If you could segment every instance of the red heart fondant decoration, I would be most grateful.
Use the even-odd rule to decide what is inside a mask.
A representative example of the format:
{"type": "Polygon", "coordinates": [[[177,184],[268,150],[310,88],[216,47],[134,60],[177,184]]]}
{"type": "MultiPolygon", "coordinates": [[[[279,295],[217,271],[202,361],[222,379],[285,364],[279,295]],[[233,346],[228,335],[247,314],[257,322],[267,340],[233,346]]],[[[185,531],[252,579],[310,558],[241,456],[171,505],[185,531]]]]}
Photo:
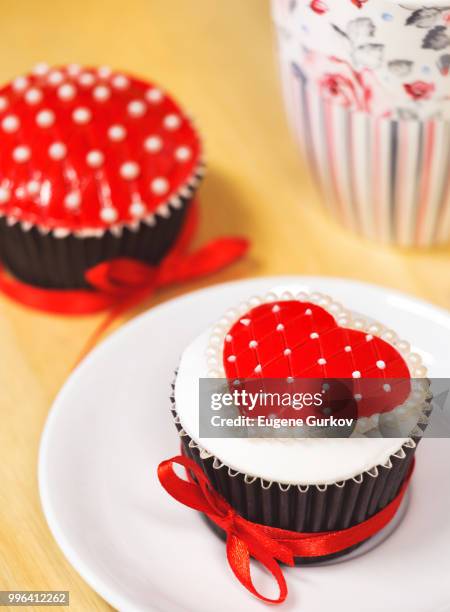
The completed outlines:
{"type": "Polygon", "coordinates": [[[362,397],[358,406],[359,416],[367,416],[379,412],[386,412],[402,404],[410,392],[410,374],[408,366],[395,348],[380,338],[357,330],[340,327],[331,314],[321,307],[311,303],[291,300],[264,304],[254,308],[235,322],[225,337],[223,353],[224,370],[228,379],[280,378],[310,378],[351,379],[355,381],[355,393],[361,391],[362,397]],[[372,399],[364,398],[364,389],[368,389],[371,379],[382,379],[378,388],[383,401],[373,402],[373,383],[371,390],[372,399]],[[397,385],[390,384],[386,391],[387,383],[393,383],[393,378],[397,385]]]}

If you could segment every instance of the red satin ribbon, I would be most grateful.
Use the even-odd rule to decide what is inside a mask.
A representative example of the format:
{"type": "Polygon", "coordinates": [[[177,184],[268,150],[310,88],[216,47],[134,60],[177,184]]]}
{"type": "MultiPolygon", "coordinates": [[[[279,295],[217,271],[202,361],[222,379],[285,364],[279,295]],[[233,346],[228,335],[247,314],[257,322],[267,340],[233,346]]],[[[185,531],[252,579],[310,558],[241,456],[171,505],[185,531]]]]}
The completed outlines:
{"type": "Polygon", "coordinates": [[[194,202],[179,238],[170,252],[158,266],[154,267],[137,260],[128,258],[119,258],[103,262],[86,271],[85,276],[87,283],[93,288],[84,290],[60,289],[44,289],[27,284],[9,276],[5,270],[0,267],[0,291],[21,304],[53,314],[75,315],[90,314],[118,306],[121,312],[138,303],[150,295],[159,287],[178,282],[183,282],[201,277],[224,268],[244,255],[249,245],[247,240],[240,238],[219,238],[191,253],[186,252],[195,231],[198,220],[198,207],[194,202]]]}
{"type": "Polygon", "coordinates": [[[0,292],[23,305],[52,314],[75,315],[89,314],[109,309],[109,314],[90,338],[79,359],[89,352],[99,338],[117,317],[150,297],[157,288],[200,278],[220,270],[242,257],[249,247],[249,242],[242,238],[225,237],[216,239],[195,251],[188,253],[187,248],[195,232],[198,221],[198,207],[194,201],[183,229],[174,247],[158,266],[151,266],[135,259],[119,258],[103,262],[86,271],[85,276],[87,283],[93,288],[84,290],[45,289],[26,284],[12,277],[0,266],[0,292]]]}
{"type": "Polygon", "coordinates": [[[366,521],[344,530],[315,533],[300,533],[266,526],[248,521],[238,514],[221,495],[213,489],[201,468],[192,460],[184,456],[176,456],[161,463],[158,468],[158,477],[162,486],[174,499],[191,508],[202,512],[226,533],[227,539],[226,549],[228,562],[235,575],[244,587],[264,602],[278,604],[284,602],[288,593],[286,582],[278,561],[293,567],[295,556],[314,557],[336,553],[361,542],[374,535],[385,527],[394,517],[401,503],[408,486],[413,470],[413,465],[398,494],[388,505],[366,521]],[[250,560],[251,556],[261,563],[274,577],[279,587],[279,596],[275,599],[268,598],[257,591],[253,583],[250,571],[250,560]],[[197,482],[183,480],[174,472],[174,465],[180,465],[192,473],[197,482]]]}

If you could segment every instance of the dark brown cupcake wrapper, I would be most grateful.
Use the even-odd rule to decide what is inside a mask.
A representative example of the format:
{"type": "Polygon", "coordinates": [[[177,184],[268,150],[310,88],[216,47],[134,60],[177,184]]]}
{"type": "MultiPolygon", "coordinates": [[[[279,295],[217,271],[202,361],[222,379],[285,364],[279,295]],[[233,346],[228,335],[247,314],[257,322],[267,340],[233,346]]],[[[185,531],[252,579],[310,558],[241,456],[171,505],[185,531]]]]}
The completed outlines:
{"type": "Polygon", "coordinates": [[[0,219],[0,258],[13,275],[27,283],[49,288],[79,288],[87,286],[84,276],[86,270],[103,261],[119,257],[128,257],[140,260],[151,265],[158,264],[174,243],[179,234],[192,201],[191,197],[180,197],[181,203],[179,208],[171,209],[169,217],[155,216],[155,224],[151,226],[141,221],[136,231],[124,226],[120,236],[106,230],[101,236],[80,237],[70,234],[64,237],[57,237],[52,233],[43,233],[36,227],[25,230],[20,223],[10,226],[4,217],[0,219]]]}
{"type": "MultiPolygon", "coordinates": [[[[183,453],[196,462],[205,473],[214,489],[221,494],[240,515],[253,522],[292,531],[315,533],[325,531],[346,529],[364,521],[379,511],[395,498],[411,467],[418,440],[409,439],[384,465],[379,465],[352,478],[329,485],[285,485],[240,473],[223,464],[219,459],[201,448],[183,429],[177,414],[173,395],[171,399],[173,417],[181,441],[183,453]]],[[[312,558],[296,558],[301,564],[323,562],[347,554],[359,545],[332,555],[312,558]]],[[[213,527],[217,534],[219,529],[213,527]]]]}

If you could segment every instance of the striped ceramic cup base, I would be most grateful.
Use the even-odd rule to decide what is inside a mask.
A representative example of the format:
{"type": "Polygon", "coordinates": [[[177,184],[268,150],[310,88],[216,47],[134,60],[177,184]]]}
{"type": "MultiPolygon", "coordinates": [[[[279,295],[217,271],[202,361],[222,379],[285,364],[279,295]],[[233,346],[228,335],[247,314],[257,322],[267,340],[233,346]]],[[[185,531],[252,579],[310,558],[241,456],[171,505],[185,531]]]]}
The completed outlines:
{"type": "Polygon", "coordinates": [[[367,113],[352,110],[324,95],[317,84],[310,81],[298,65],[281,56],[281,71],[284,97],[290,123],[301,148],[309,163],[330,212],[346,226],[368,238],[405,246],[430,246],[450,242],[450,122],[439,120],[418,121],[409,119],[395,120],[374,117],[367,113]]]}

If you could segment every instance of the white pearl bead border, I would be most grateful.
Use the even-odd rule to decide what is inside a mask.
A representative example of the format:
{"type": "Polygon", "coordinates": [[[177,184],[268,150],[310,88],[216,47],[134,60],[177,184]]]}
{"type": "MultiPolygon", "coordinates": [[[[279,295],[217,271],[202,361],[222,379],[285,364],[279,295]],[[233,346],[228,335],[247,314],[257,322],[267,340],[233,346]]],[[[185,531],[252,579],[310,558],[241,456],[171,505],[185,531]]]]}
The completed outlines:
{"type": "MultiPolygon", "coordinates": [[[[388,423],[394,424],[396,420],[403,421],[412,417],[419,423],[426,423],[426,418],[424,414],[428,406],[429,392],[429,385],[426,380],[427,368],[423,365],[421,356],[417,353],[413,353],[408,342],[399,338],[396,332],[375,321],[371,321],[353,313],[338,302],[333,300],[331,296],[318,292],[307,293],[303,291],[296,293],[286,291],[279,295],[272,291],[267,293],[264,297],[254,296],[240,303],[238,307],[230,309],[218,320],[212,329],[206,353],[209,378],[226,378],[223,366],[223,345],[226,337],[235,322],[253,308],[265,303],[296,300],[300,302],[308,302],[320,306],[333,316],[339,326],[365,332],[370,335],[379,337],[395,348],[402,355],[408,366],[412,379],[425,379],[422,381],[413,380],[411,393],[405,402],[383,417],[388,423]]],[[[355,432],[363,435],[367,432],[379,426],[380,412],[367,417],[361,417],[358,421],[355,432]]],[[[413,433],[421,436],[421,431],[416,428],[413,433]]]]}

